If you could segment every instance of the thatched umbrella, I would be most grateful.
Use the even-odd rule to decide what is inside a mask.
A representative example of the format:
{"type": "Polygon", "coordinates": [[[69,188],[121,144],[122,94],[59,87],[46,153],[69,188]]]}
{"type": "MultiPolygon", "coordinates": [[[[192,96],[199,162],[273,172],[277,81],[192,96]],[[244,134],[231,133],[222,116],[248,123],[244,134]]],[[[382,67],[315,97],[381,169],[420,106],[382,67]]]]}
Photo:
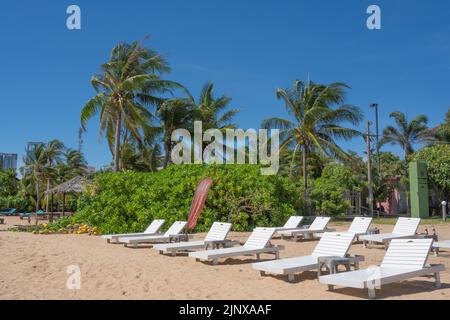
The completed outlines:
{"type": "Polygon", "coordinates": [[[78,176],[57,186],[47,191],[46,194],[50,194],[51,196],[52,209],[51,214],[51,220],[53,220],[53,194],[62,194],[63,198],[62,205],[62,215],[65,216],[65,195],[68,193],[81,193],[86,192],[86,185],[92,183],[82,176],[78,176]]]}

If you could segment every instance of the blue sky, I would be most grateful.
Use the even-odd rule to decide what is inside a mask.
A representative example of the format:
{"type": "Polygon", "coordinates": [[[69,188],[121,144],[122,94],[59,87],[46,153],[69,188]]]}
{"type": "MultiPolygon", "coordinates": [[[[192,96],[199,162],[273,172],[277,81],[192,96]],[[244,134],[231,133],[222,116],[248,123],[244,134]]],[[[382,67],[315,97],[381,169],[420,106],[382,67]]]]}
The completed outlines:
{"type": "MultiPolygon", "coordinates": [[[[35,1],[2,1],[0,13],[0,31],[2,42],[0,53],[1,69],[0,76],[1,98],[0,152],[18,153],[21,160],[27,141],[47,141],[57,137],[70,147],[76,148],[81,106],[94,94],[89,78],[97,72],[100,64],[106,61],[113,46],[122,41],[142,40],[145,35],[152,35],[147,44],[166,56],[174,70],[166,78],[183,83],[196,97],[205,82],[215,81],[217,94],[226,94],[234,98],[231,106],[242,109],[235,121],[242,128],[259,128],[262,119],[272,116],[286,116],[283,104],[275,99],[276,87],[288,87],[297,79],[307,80],[308,74],[314,82],[327,83],[338,81],[350,85],[347,102],[361,107],[368,118],[374,118],[369,106],[372,102],[379,102],[381,127],[391,123],[388,113],[399,109],[411,117],[424,113],[428,115],[432,126],[439,124],[450,104],[450,41],[449,1],[365,0],[322,1],[254,0],[192,0],[62,1],[45,0],[35,1]],[[382,12],[382,30],[372,32],[366,28],[366,9],[371,4],[380,5],[382,12]],[[69,31],[66,27],[66,8],[71,4],[78,4],[82,11],[82,30],[69,31]]],[[[98,138],[98,119],[93,119],[84,138],[84,152],[90,164],[99,167],[112,161],[106,143],[98,138]]],[[[362,139],[342,144],[346,149],[362,151],[364,146],[362,139]]]]}

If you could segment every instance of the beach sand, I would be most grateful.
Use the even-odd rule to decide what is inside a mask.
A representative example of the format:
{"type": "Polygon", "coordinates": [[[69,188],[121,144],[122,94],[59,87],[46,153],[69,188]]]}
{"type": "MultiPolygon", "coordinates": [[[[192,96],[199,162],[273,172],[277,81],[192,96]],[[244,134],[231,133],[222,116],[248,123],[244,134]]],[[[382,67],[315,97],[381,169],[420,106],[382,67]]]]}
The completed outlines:
{"type": "MultiPolygon", "coordinates": [[[[214,266],[199,262],[185,256],[170,257],[161,255],[156,251],[148,248],[136,249],[125,248],[121,245],[111,245],[99,237],[84,235],[34,235],[29,232],[0,232],[0,299],[225,299],[256,299],[367,299],[367,290],[340,288],[333,292],[327,291],[327,286],[319,284],[315,272],[303,272],[299,281],[292,283],[288,282],[286,277],[261,276],[251,267],[250,262],[255,262],[254,257],[243,257],[221,261],[219,265],[214,266]],[[81,290],[68,290],[66,284],[68,277],[67,270],[70,265],[79,266],[81,271],[81,290]]],[[[429,263],[445,263],[447,270],[441,273],[442,289],[435,289],[433,277],[416,278],[402,283],[386,285],[381,290],[377,290],[377,299],[450,299],[450,251],[440,253],[439,257],[430,256],[429,263]]],[[[281,258],[310,254],[318,241],[293,242],[275,238],[272,243],[284,245],[286,250],[281,251],[281,258]]],[[[356,244],[351,247],[350,253],[364,255],[366,260],[362,263],[361,267],[379,264],[386,252],[380,248],[364,249],[361,244],[356,244]]],[[[450,224],[437,226],[438,235],[443,239],[450,239],[450,224]]],[[[25,221],[19,221],[17,217],[6,217],[6,225],[0,225],[0,231],[18,223],[29,224],[25,221]]],[[[249,233],[231,233],[230,238],[244,242],[249,233]]],[[[392,225],[377,225],[381,230],[387,232],[393,229],[392,225]]],[[[338,230],[347,230],[348,224],[330,225],[338,230]]],[[[419,231],[423,232],[425,226],[421,225],[419,231]]],[[[193,238],[202,238],[201,233],[193,238]]],[[[272,257],[263,255],[263,259],[272,257]]]]}

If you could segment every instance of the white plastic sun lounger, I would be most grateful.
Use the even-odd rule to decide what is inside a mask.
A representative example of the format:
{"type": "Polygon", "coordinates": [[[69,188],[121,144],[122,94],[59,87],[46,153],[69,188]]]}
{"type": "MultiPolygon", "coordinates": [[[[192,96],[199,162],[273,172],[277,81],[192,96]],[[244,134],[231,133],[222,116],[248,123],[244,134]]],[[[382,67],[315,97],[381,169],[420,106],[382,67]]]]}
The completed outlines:
{"type": "Polygon", "coordinates": [[[324,233],[312,254],[308,256],[304,256],[282,259],[274,261],[270,261],[257,263],[253,263],[252,267],[260,272],[263,277],[267,273],[279,275],[288,275],[288,281],[295,281],[295,274],[305,271],[314,270],[318,268],[318,258],[320,257],[333,256],[342,257],[346,256],[349,249],[356,235],[349,233],[324,233]]]}
{"type": "Polygon", "coordinates": [[[269,253],[275,255],[275,259],[279,259],[279,251],[284,247],[271,245],[270,240],[276,230],[275,228],[255,228],[254,230],[243,246],[237,247],[216,249],[214,250],[208,250],[189,253],[189,256],[197,259],[197,261],[203,260],[210,261],[214,264],[218,264],[218,259],[239,256],[244,256],[255,255],[259,261],[261,253],[269,253]]]}
{"type": "Polygon", "coordinates": [[[396,223],[392,232],[392,233],[375,234],[371,235],[364,235],[359,237],[363,242],[364,247],[366,247],[368,242],[383,243],[386,249],[387,249],[389,242],[394,239],[415,238],[417,230],[421,220],[420,218],[399,218],[396,223]]]}
{"type": "Polygon", "coordinates": [[[369,228],[372,222],[372,217],[355,217],[352,222],[347,232],[349,233],[353,233],[358,238],[363,235],[367,234],[369,228]]]}
{"type": "Polygon", "coordinates": [[[214,222],[212,226],[204,239],[205,240],[171,243],[154,245],[153,248],[154,250],[158,250],[160,254],[167,253],[171,253],[172,256],[176,256],[178,251],[187,251],[199,249],[205,249],[208,245],[223,244],[223,245],[232,244],[232,241],[226,242],[225,240],[231,228],[232,224],[230,223],[214,222]]]}
{"type": "Polygon", "coordinates": [[[285,226],[276,228],[276,232],[292,230],[298,229],[298,227],[303,219],[303,216],[292,216],[286,221],[285,226]]]}
{"type": "Polygon", "coordinates": [[[368,295],[370,299],[376,298],[375,289],[380,289],[383,285],[425,275],[434,274],[436,287],[440,288],[440,272],[445,270],[445,266],[441,264],[437,265],[427,265],[426,262],[432,245],[433,239],[395,239],[391,241],[381,266],[360,270],[328,275],[319,277],[320,283],[327,284],[330,291],[336,286],[340,286],[364,289],[368,289],[368,295]]]}
{"type": "Polygon", "coordinates": [[[433,249],[436,256],[438,255],[439,251],[439,249],[450,249],[450,240],[443,240],[445,241],[434,242],[433,245],[433,249]]]}
{"type": "Polygon", "coordinates": [[[310,228],[298,228],[298,229],[282,231],[278,232],[282,237],[283,238],[287,236],[289,237],[293,237],[296,242],[299,237],[310,238],[316,233],[323,233],[329,231],[326,227],[329,222],[331,218],[329,217],[316,217],[312,223],[309,227],[310,228]]]}
{"type": "Polygon", "coordinates": [[[117,239],[121,237],[131,237],[142,236],[157,235],[159,231],[166,221],[162,219],[158,220],[154,220],[147,228],[144,232],[140,233],[117,234],[102,235],[102,238],[107,239],[107,243],[109,243],[113,242],[117,243],[117,239]]]}
{"type": "Polygon", "coordinates": [[[122,237],[119,237],[117,241],[124,244],[127,246],[131,245],[136,248],[139,244],[164,243],[180,240],[181,237],[187,237],[183,234],[180,234],[187,224],[187,222],[183,221],[175,221],[165,233],[161,235],[151,236],[122,237]]]}

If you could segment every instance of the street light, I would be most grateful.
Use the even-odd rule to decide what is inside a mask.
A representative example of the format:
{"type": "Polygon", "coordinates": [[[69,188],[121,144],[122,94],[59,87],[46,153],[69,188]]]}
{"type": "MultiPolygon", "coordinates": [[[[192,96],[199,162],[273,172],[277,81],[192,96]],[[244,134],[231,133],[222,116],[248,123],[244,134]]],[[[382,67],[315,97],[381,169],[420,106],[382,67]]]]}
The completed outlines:
{"type": "Polygon", "coordinates": [[[375,118],[376,136],[376,146],[377,158],[378,174],[381,180],[381,166],[380,157],[379,138],[379,130],[378,111],[378,104],[376,103],[374,103],[370,105],[370,107],[375,109],[375,118]]]}

